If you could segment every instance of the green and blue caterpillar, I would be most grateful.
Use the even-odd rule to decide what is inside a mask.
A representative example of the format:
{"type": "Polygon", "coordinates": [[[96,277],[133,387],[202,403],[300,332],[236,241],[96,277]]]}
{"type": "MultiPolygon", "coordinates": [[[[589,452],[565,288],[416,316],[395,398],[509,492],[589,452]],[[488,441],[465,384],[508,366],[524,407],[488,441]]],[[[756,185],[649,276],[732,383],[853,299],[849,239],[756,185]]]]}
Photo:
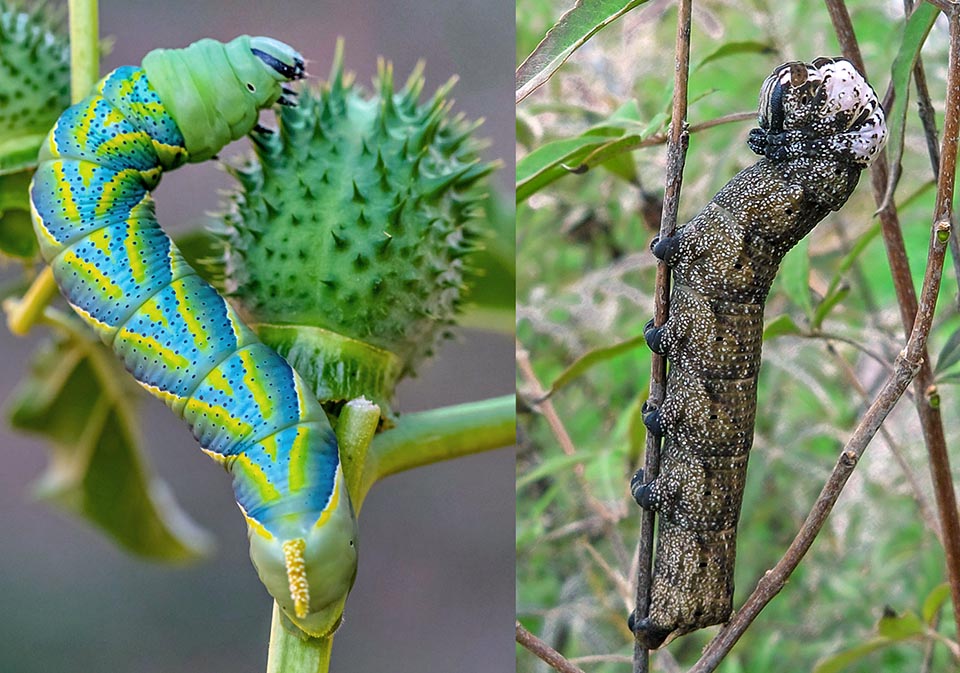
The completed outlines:
{"type": "Polygon", "coordinates": [[[211,158],[226,144],[254,130],[260,109],[294,102],[284,83],[304,77],[303,58],[292,48],[271,38],[242,36],[226,44],[204,39],[184,49],[150,51],[140,67],[124,66],[105,76],[91,96],[64,111],[44,143],[30,191],[33,224],[44,256],[70,305],[118,355],[140,384],[186,421],[205,452],[231,472],[237,501],[247,521],[252,560],[266,588],[294,624],[313,636],[328,635],[340,624],[343,605],[355,577],[357,560],[356,521],[342,475],[336,440],[324,410],[293,368],[255,336],[218,292],[196,274],[157,223],[152,192],[165,171],[211,158]]]}

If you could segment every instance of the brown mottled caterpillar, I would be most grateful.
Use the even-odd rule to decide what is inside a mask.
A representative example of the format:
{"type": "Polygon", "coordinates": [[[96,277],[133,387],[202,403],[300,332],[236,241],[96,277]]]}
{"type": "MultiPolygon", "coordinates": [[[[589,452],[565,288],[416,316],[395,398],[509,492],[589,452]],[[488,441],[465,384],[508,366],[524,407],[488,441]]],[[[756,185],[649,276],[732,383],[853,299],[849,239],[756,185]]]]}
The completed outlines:
{"type": "Polygon", "coordinates": [[[644,408],[644,421],[650,431],[664,438],[660,476],[646,483],[641,469],[632,479],[631,492],[640,506],[657,511],[659,520],[649,616],[637,622],[631,614],[631,627],[645,646],[652,650],[673,637],[728,620],[732,607],[736,534],[756,409],[757,375],[760,363],[764,303],[778,267],[785,254],[832,211],[840,209],[852,193],[864,168],[881,152],[887,136],[883,112],[875,92],[849,60],[820,57],[811,63],[792,62],[779,66],[760,88],[759,127],[752,130],[747,145],[763,158],[734,177],[696,217],[672,236],[653,243],[653,253],[672,268],[673,284],[669,319],[659,328],[648,322],[644,336],[651,349],[666,356],[669,364],[665,401],[658,409],[644,408]]]}

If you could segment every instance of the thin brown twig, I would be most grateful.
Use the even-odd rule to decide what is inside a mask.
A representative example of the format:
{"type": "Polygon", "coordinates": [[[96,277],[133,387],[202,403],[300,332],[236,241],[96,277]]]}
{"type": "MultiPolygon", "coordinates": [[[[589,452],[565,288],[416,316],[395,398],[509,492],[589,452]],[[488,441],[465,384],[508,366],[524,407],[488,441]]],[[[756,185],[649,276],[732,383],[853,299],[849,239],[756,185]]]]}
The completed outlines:
{"type": "MultiPolygon", "coordinates": [[[[533,405],[544,417],[565,454],[573,457],[578,453],[551,401],[545,397],[545,390],[535,373],[526,350],[518,341],[516,346],[518,367],[530,389],[531,398],[541,401],[533,405]]],[[[584,500],[589,509],[603,520],[607,538],[620,566],[625,567],[630,561],[630,556],[618,524],[622,517],[622,513],[607,506],[594,496],[585,475],[585,468],[581,461],[574,466],[574,473],[583,494],[584,500]]]]}
{"type": "MultiPolygon", "coordinates": [[[[932,104],[925,73],[922,56],[918,56],[914,69],[914,82],[917,94],[918,115],[922,126],[935,180],[939,171],[940,155],[936,125],[935,111],[932,104]]],[[[953,225],[950,238],[950,247],[955,279],[960,290],[960,234],[957,230],[955,221],[951,221],[953,225]]],[[[906,13],[912,11],[914,4],[912,0],[905,0],[904,5],[906,13]]],[[[960,310],[960,291],[953,297],[956,305],[960,310]]]]}
{"type": "MultiPolygon", "coordinates": [[[[939,397],[928,354],[925,349],[920,355],[920,369],[914,384],[915,405],[917,409],[929,458],[929,464],[944,543],[944,555],[955,620],[960,641],[960,519],[939,406],[939,397]]],[[[960,122],[960,43],[960,6],[950,3],[948,8],[940,7],[948,17],[950,26],[950,54],[947,77],[944,128],[938,175],[936,202],[933,218],[937,225],[946,224],[945,235],[949,238],[951,230],[953,189],[956,167],[956,152],[960,122]]],[[[881,231],[892,273],[905,334],[911,334],[925,307],[918,305],[894,202],[883,203],[888,167],[885,153],[881,153],[871,168],[871,182],[876,203],[883,206],[878,213],[881,223],[881,231]]],[[[843,52],[866,74],[849,15],[842,0],[825,0],[843,52]]],[[[928,262],[927,273],[932,269],[928,262]]]]}
{"type": "MultiPolygon", "coordinates": [[[[772,570],[766,573],[744,605],[710,643],[689,673],[708,673],[714,670],[761,611],[783,587],[814,541],[852,472],[870,441],[913,379],[922,371],[928,337],[939,291],[950,228],[949,216],[952,205],[952,189],[956,166],[957,133],[960,128],[960,24],[960,7],[950,14],[951,54],[948,78],[948,96],[940,179],[933,228],[919,304],[905,349],[897,359],[894,372],[887,380],[873,403],[863,417],[841,453],[837,463],[801,528],[788,549],[772,570]]],[[[855,43],[849,48],[843,41],[843,35],[853,36],[843,3],[827,0],[847,57],[859,56],[855,43]]],[[[959,551],[956,547],[950,549],[950,537],[943,525],[947,559],[959,551]]],[[[941,522],[946,525],[949,519],[941,509],[941,522]]],[[[882,190],[874,195],[882,200],[882,190]]],[[[959,603],[954,595],[954,610],[959,603]]],[[[952,594],[956,587],[951,583],[952,594]]]]}
{"type": "MultiPolygon", "coordinates": [[[[902,448],[885,427],[881,425],[879,432],[904,475],[919,509],[921,518],[926,526],[938,539],[942,545],[942,535],[936,515],[921,487],[919,480],[907,460],[902,448]]],[[[870,398],[867,392],[850,363],[837,352],[832,343],[828,341],[827,346],[829,351],[836,361],[850,384],[865,402],[870,398]]]]}
{"type": "Polygon", "coordinates": [[[580,540],[580,544],[586,551],[593,561],[616,587],[617,592],[623,596],[630,596],[632,585],[624,575],[618,570],[612,567],[593,545],[586,540],[580,540]]]}
{"type": "MultiPolygon", "coordinates": [[[[701,122],[689,125],[686,130],[687,134],[692,134],[721,125],[749,120],[755,120],[758,112],[754,111],[745,111],[727,114],[701,122]]],[[[669,143],[671,138],[670,131],[667,132],[654,134],[647,137],[633,145],[629,149],[637,149],[663,145],[669,143]]]]}
{"type": "MultiPolygon", "coordinates": [[[[675,78],[668,146],[664,196],[659,236],[664,239],[675,234],[683,170],[689,138],[687,122],[687,87],[689,68],[691,17],[691,0],[680,0],[678,10],[675,55],[675,78]]],[[[638,570],[635,606],[635,624],[649,615],[652,578],[653,539],[655,519],[653,510],[641,510],[640,540],[638,547],[638,570]]],[[[662,261],[658,263],[655,285],[655,309],[654,324],[658,326],[665,324],[669,310],[670,274],[668,267],[662,261]]],[[[652,352],[649,402],[654,406],[660,406],[664,400],[666,384],[666,360],[660,355],[652,352]]],[[[644,480],[648,482],[656,478],[659,472],[660,441],[653,433],[647,433],[644,467],[644,480]]],[[[635,636],[633,662],[633,673],[646,673],[649,669],[649,652],[635,636]]]]}
{"type": "MultiPolygon", "coordinates": [[[[528,352],[518,341],[516,345],[516,358],[519,369],[531,391],[531,397],[541,401],[533,405],[545,419],[564,453],[569,456],[577,456],[578,452],[553,406],[552,401],[545,397],[545,391],[531,365],[528,352]]],[[[606,522],[616,521],[617,517],[601,502],[592,494],[585,477],[585,469],[582,462],[577,462],[574,466],[573,470],[583,492],[588,507],[606,522]]]]}
{"type": "Polygon", "coordinates": [[[632,657],[627,655],[609,654],[603,655],[587,655],[570,659],[571,663],[579,664],[594,663],[629,663],[632,661],[632,657]]]}
{"type": "Polygon", "coordinates": [[[519,621],[516,621],[516,642],[532,653],[560,673],[584,673],[584,671],[571,663],[554,649],[531,633],[521,625],[519,621]]]}

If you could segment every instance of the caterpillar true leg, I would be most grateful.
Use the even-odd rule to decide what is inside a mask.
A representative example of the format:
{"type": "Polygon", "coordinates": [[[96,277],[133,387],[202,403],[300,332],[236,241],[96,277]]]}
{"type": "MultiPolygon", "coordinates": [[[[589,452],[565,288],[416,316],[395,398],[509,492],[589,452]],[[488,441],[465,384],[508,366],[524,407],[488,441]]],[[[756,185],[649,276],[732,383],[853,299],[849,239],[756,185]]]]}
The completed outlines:
{"type": "Polygon", "coordinates": [[[680,242],[680,234],[664,238],[656,237],[651,243],[651,250],[655,257],[663,261],[668,265],[672,265],[676,259],[679,250],[680,242]]]}
{"type": "Polygon", "coordinates": [[[651,351],[661,355],[665,353],[662,342],[663,332],[663,326],[658,327],[654,325],[654,319],[650,319],[644,327],[643,333],[646,342],[651,351]]]}
{"type": "Polygon", "coordinates": [[[270,38],[242,36],[226,44],[204,39],[184,49],[152,51],[144,58],[143,67],[122,67],[105,76],[90,96],[63,113],[41,149],[40,162],[30,190],[33,221],[43,254],[68,302],[116,353],[139,382],[188,423],[204,451],[231,473],[238,505],[247,520],[252,560],[264,584],[290,619],[308,633],[319,636],[332,632],[340,622],[344,603],[356,573],[357,547],[356,523],[341,471],[336,439],[322,407],[289,364],[255,337],[227,302],[189,266],[157,223],[151,194],[165,171],[213,157],[224,145],[256,129],[259,109],[289,102],[284,83],[303,77],[304,61],[293,48],[270,38]]]}

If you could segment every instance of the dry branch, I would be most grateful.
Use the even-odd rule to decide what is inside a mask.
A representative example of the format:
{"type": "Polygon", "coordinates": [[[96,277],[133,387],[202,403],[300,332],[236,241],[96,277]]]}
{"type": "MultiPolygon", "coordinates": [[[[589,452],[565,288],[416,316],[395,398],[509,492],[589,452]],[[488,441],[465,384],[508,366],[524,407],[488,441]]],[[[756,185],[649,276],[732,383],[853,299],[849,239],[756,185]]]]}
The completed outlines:
{"type": "MultiPolygon", "coordinates": [[[[691,0],[681,0],[678,11],[675,56],[675,74],[671,121],[669,132],[664,198],[659,235],[662,240],[675,234],[683,170],[689,135],[687,125],[687,88],[689,65],[691,18],[691,0]]],[[[638,573],[635,612],[635,624],[649,615],[655,516],[653,510],[642,510],[638,554],[638,573]]],[[[669,310],[670,272],[666,264],[661,260],[657,267],[655,286],[655,308],[654,325],[659,326],[666,322],[669,310]]],[[[652,352],[649,402],[654,406],[660,406],[664,400],[666,383],[666,360],[660,355],[652,352]]],[[[647,433],[644,468],[644,479],[648,482],[656,478],[659,472],[660,452],[660,440],[652,433],[647,433]]],[[[649,669],[649,652],[635,636],[633,663],[633,673],[646,673],[649,669]]]]}

